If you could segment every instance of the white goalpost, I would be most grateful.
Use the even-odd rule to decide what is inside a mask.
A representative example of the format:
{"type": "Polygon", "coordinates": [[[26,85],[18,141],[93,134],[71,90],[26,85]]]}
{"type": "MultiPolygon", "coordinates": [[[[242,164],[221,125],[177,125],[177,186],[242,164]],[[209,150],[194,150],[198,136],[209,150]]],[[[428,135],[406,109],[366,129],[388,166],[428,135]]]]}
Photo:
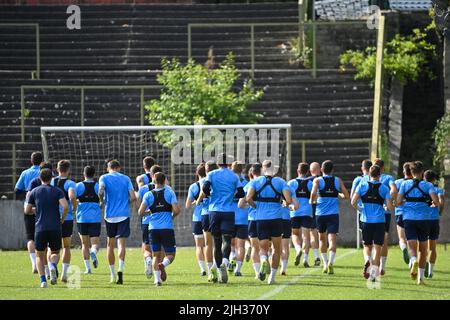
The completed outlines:
{"type": "Polygon", "coordinates": [[[275,161],[283,171],[287,179],[291,178],[291,124],[259,124],[257,125],[205,125],[175,126],[115,126],[45,127],[41,128],[42,143],[45,160],[54,164],[61,159],[69,159],[71,163],[71,178],[77,182],[83,179],[82,174],[84,166],[89,165],[96,166],[97,177],[106,172],[106,161],[116,159],[120,161],[123,173],[129,176],[135,184],[135,177],[143,173],[142,162],[143,158],[148,155],[153,156],[165,172],[183,210],[180,216],[175,219],[175,230],[177,234],[177,240],[181,246],[183,243],[192,244],[191,229],[192,210],[183,209],[189,185],[196,181],[195,168],[201,161],[214,160],[217,153],[226,152],[246,164],[260,162],[268,158],[275,161]]]}

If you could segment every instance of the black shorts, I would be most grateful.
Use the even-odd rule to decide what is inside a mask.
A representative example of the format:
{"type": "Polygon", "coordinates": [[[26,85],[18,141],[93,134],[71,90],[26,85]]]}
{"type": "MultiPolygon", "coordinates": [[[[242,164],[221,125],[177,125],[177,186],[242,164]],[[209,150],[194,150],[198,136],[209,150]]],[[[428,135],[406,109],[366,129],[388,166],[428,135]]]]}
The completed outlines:
{"type": "Polygon", "coordinates": [[[61,249],[62,245],[62,237],[61,230],[52,230],[50,231],[44,231],[36,232],[34,237],[35,239],[35,247],[37,251],[44,251],[49,246],[51,251],[57,251],[61,249]]]}
{"type": "Polygon", "coordinates": [[[250,238],[257,238],[257,225],[256,220],[249,220],[248,223],[248,234],[250,238]]]}
{"type": "Polygon", "coordinates": [[[362,234],[363,244],[366,245],[373,245],[373,244],[377,245],[382,246],[384,242],[385,228],[385,223],[364,223],[362,227],[362,234]]]}
{"type": "Polygon", "coordinates": [[[308,216],[300,216],[296,217],[292,217],[291,219],[292,225],[292,229],[299,229],[303,227],[304,228],[313,229],[314,227],[313,221],[314,221],[312,217],[308,216]]]}
{"type": "Polygon", "coordinates": [[[202,215],[202,219],[201,223],[202,229],[204,232],[209,232],[210,224],[210,215],[208,214],[204,215],[202,215]]]}
{"type": "Polygon", "coordinates": [[[389,233],[390,229],[391,217],[391,213],[386,213],[385,216],[385,232],[388,233],[389,233]]]}
{"type": "Polygon", "coordinates": [[[149,245],[150,244],[149,235],[149,224],[143,224],[141,223],[142,241],[145,245],[149,245]]]}
{"type": "Polygon", "coordinates": [[[329,234],[337,234],[339,231],[339,214],[331,214],[333,215],[316,216],[316,219],[318,228],[317,228],[319,233],[323,233],[327,232],[329,234]]]}
{"type": "Polygon", "coordinates": [[[248,239],[249,234],[248,233],[248,226],[246,225],[235,225],[235,234],[234,234],[236,238],[244,240],[248,239]]]}
{"type": "Polygon", "coordinates": [[[405,228],[405,233],[407,241],[412,240],[418,240],[419,242],[423,242],[428,240],[429,239],[430,229],[430,225],[428,220],[403,220],[405,228]]]}
{"type": "Polygon", "coordinates": [[[219,236],[225,234],[233,235],[235,230],[235,212],[226,212],[210,211],[210,223],[209,230],[213,236],[219,236]]]}
{"type": "Polygon", "coordinates": [[[403,215],[397,215],[395,216],[396,220],[396,224],[402,228],[404,228],[403,215]]]}
{"type": "Polygon", "coordinates": [[[439,220],[429,220],[429,225],[430,229],[429,234],[429,240],[438,240],[439,236],[440,230],[439,220]]]}
{"type": "Polygon", "coordinates": [[[106,221],[106,229],[108,238],[128,238],[130,234],[130,218],[129,218],[117,223],[110,223],[106,221]]]}
{"type": "Polygon", "coordinates": [[[26,232],[27,241],[34,241],[35,233],[35,215],[24,215],[25,228],[26,232]]]}
{"type": "Polygon", "coordinates": [[[163,246],[165,253],[176,253],[176,243],[174,231],[173,229],[149,229],[149,235],[151,246],[152,252],[160,252],[163,246]]]}
{"type": "Polygon", "coordinates": [[[292,231],[292,227],[291,220],[287,220],[283,219],[282,222],[283,225],[282,230],[282,238],[284,239],[288,239],[291,237],[292,231]]]}
{"type": "Polygon", "coordinates": [[[79,234],[81,234],[83,236],[95,237],[99,237],[101,232],[101,224],[100,222],[98,223],[77,223],[77,227],[79,234]]]}
{"type": "Polygon", "coordinates": [[[192,221],[192,234],[195,235],[203,235],[202,222],[200,221],[192,221]]]}
{"type": "Polygon", "coordinates": [[[68,220],[70,221],[64,221],[61,227],[62,233],[62,238],[64,238],[71,237],[73,233],[73,220],[68,220]]]}
{"type": "Polygon", "coordinates": [[[283,232],[283,224],[282,219],[272,219],[268,220],[260,220],[256,221],[258,239],[261,241],[262,240],[269,240],[273,237],[281,237],[283,232]]]}

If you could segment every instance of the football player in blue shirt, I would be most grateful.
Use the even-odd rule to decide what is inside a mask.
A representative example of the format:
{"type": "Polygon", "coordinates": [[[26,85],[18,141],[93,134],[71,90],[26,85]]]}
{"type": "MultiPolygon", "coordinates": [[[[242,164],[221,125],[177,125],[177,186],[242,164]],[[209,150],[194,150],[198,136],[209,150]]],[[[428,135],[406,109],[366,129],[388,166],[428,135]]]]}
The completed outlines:
{"type": "MultiPolygon", "coordinates": [[[[28,190],[31,182],[34,178],[38,178],[40,170],[39,166],[43,160],[43,156],[41,152],[33,152],[31,156],[31,162],[32,166],[21,173],[19,178],[16,183],[15,188],[16,197],[20,198],[24,196],[28,190]]],[[[34,241],[35,225],[35,216],[32,212],[31,214],[24,214],[24,218],[25,228],[27,240],[27,248],[32,266],[32,272],[37,274],[36,263],[36,258],[34,241]]],[[[24,203],[24,209],[26,206],[26,199],[24,203]]]]}
{"type": "Polygon", "coordinates": [[[304,268],[309,267],[308,260],[308,256],[310,248],[311,239],[310,235],[313,228],[313,216],[312,207],[309,201],[312,188],[312,182],[315,177],[308,177],[309,167],[309,163],[299,163],[297,170],[298,177],[289,181],[288,184],[295,192],[295,198],[298,202],[299,206],[297,210],[291,212],[292,232],[292,240],[296,253],[294,266],[299,266],[302,253],[304,253],[303,262],[304,268]]]}
{"type": "MultiPolygon", "coordinates": [[[[260,266],[259,243],[257,233],[256,222],[256,209],[248,205],[245,198],[240,198],[238,204],[239,208],[248,208],[248,234],[250,239],[251,251],[251,259],[253,263],[253,267],[255,272],[255,279],[259,279],[260,266]]],[[[261,164],[257,163],[258,164],[253,164],[249,170],[249,174],[250,182],[258,178],[261,174],[262,168],[261,164]]],[[[247,195],[251,185],[252,184],[248,183],[244,186],[244,191],[246,195],[247,195]]]]}
{"type": "Polygon", "coordinates": [[[439,237],[439,233],[440,229],[439,224],[440,215],[443,213],[445,202],[444,198],[445,191],[437,185],[437,174],[432,170],[427,170],[424,174],[424,180],[433,184],[437,195],[439,200],[439,207],[435,206],[430,206],[429,218],[430,230],[428,244],[429,255],[428,260],[426,264],[425,277],[432,278],[434,266],[437,258],[436,244],[439,237]]]}
{"type": "MultiPolygon", "coordinates": [[[[403,255],[403,259],[406,264],[409,264],[410,259],[407,247],[407,242],[404,228],[403,217],[403,205],[395,206],[395,215],[397,227],[397,232],[399,240],[399,246],[401,250],[403,255]]],[[[412,175],[410,167],[411,163],[406,161],[403,165],[403,176],[405,177],[395,180],[395,183],[397,190],[400,190],[401,185],[405,180],[412,179],[412,175]]]]}
{"type": "Polygon", "coordinates": [[[58,188],[51,186],[52,173],[50,169],[43,169],[40,174],[42,185],[32,190],[29,195],[28,202],[25,208],[25,214],[32,214],[34,205],[35,209],[36,220],[35,227],[35,244],[37,255],[37,267],[40,278],[42,288],[47,288],[47,281],[44,270],[44,265],[47,258],[44,251],[49,247],[51,252],[49,262],[50,262],[51,284],[57,284],[56,264],[59,259],[59,252],[61,248],[61,228],[68,210],[68,204],[62,191],[58,188]],[[62,212],[60,215],[60,207],[62,212]]]}
{"type": "Polygon", "coordinates": [[[389,189],[378,180],[380,180],[381,170],[379,166],[374,165],[369,168],[370,181],[362,180],[358,185],[354,191],[351,203],[357,210],[359,206],[360,219],[363,223],[361,227],[362,231],[364,250],[364,257],[365,263],[363,271],[364,277],[374,282],[379,279],[378,276],[381,254],[381,248],[384,242],[385,224],[385,214],[384,205],[386,204],[387,208],[392,211],[394,209],[392,200],[389,189]],[[375,253],[372,260],[372,267],[370,269],[372,249],[374,249],[375,253]]]}
{"type": "Polygon", "coordinates": [[[262,165],[262,171],[265,174],[250,182],[250,186],[246,198],[247,203],[252,207],[256,209],[257,231],[260,248],[260,257],[261,265],[259,278],[262,282],[269,274],[268,283],[269,285],[274,283],[277,270],[280,262],[283,227],[282,216],[282,206],[289,206],[292,202],[291,193],[290,189],[285,180],[275,176],[277,169],[273,165],[272,160],[265,160],[262,165]],[[270,242],[272,242],[273,253],[270,266],[268,260],[268,254],[270,242]]]}
{"type": "Polygon", "coordinates": [[[115,282],[115,259],[114,250],[117,242],[119,261],[118,278],[115,284],[123,284],[123,273],[126,250],[126,239],[130,234],[130,203],[137,205],[135,194],[130,178],[124,174],[120,173],[121,167],[118,160],[112,160],[108,162],[108,173],[101,176],[99,180],[99,192],[100,204],[105,203],[105,210],[104,217],[106,225],[107,237],[107,254],[111,276],[111,283],[115,282]]]}
{"type": "Polygon", "coordinates": [[[206,175],[205,164],[201,162],[196,169],[196,173],[198,181],[190,185],[188,191],[188,195],[186,201],[185,207],[188,209],[194,206],[192,217],[192,232],[194,237],[196,252],[196,257],[200,268],[201,276],[206,276],[205,263],[205,257],[204,250],[205,244],[203,232],[202,227],[202,207],[203,203],[196,205],[196,202],[201,192],[200,180],[207,176],[206,175]]]}
{"type": "MultiPolygon", "coordinates": [[[[386,210],[385,233],[385,240],[381,251],[380,274],[383,275],[385,274],[386,264],[388,253],[388,246],[390,225],[391,221],[392,215],[390,211],[386,210]]],[[[394,199],[396,198],[398,191],[394,180],[392,176],[384,173],[384,161],[381,159],[375,159],[374,164],[380,166],[381,170],[380,182],[388,187],[390,190],[391,197],[394,199]]]]}
{"type": "Polygon", "coordinates": [[[310,198],[311,204],[317,204],[316,211],[316,217],[320,240],[319,244],[323,262],[323,273],[333,274],[334,270],[333,266],[336,252],[336,237],[339,231],[339,204],[338,199],[349,199],[349,194],[342,180],[333,175],[334,169],[333,161],[327,160],[322,163],[321,169],[324,176],[314,179],[310,198]],[[327,257],[327,246],[329,253],[329,261],[327,257]],[[327,244],[327,234],[328,236],[328,247],[327,244]]]}
{"type": "Polygon", "coordinates": [[[100,200],[98,196],[99,188],[98,182],[94,181],[95,167],[91,166],[86,166],[83,171],[85,181],[79,182],[76,186],[76,194],[78,202],[76,217],[78,231],[82,244],[82,254],[86,270],[85,274],[91,274],[90,259],[92,259],[94,268],[98,268],[98,262],[97,255],[100,243],[99,238],[101,231],[101,215],[100,200]],[[91,244],[91,248],[89,248],[89,244],[91,244]]]}
{"type": "Polygon", "coordinates": [[[224,152],[217,157],[217,164],[219,169],[209,172],[203,185],[202,192],[197,201],[199,204],[205,196],[210,196],[208,209],[210,213],[210,230],[214,240],[214,259],[220,270],[219,279],[219,283],[227,283],[228,279],[227,269],[231,250],[231,243],[235,230],[235,215],[233,209],[233,197],[240,198],[245,196],[239,177],[232,171],[228,168],[228,164],[231,164],[230,158],[224,152]]]}
{"type": "Polygon", "coordinates": [[[165,270],[168,265],[172,263],[175,258],[176,250],[175,234],[173,228],[173,220],[181,211],[178,205],[176,196],[172,189],[165,187],[166,177],[163,172],[157,172],[153,177],[155,188],[146,193],[138,211],[140,217],[146,215],[150,215],[149,228],[149,234],[152,253],[153,251],[153,266],[155,278],[154,281],[156,286],[161,286],[162,282],[167,280],[167,275],[165,270]],[[160,257],[162,248],[164,248],[165,256],[162,263],[160,257]]]}
{"type": "Polygon", "coordinates": [[[58,176],[52,179],[51,185],[57,187],[62,190],[69,205],[67,215],[62,226],[62,243],[63,247],[62,260],[62,267],[61,282],[67,282],[67,273],[70,265],[71,257],[71,248],[70,250],[73,230],[73,212],[76,212],[77,208],[76,191],[76,183],[67,177],[70,175],[70,160],[60,160],[57,165],[58,176]]]}
{"type": "Polygon", "coordinates": [[[434,187],[431,183],[423,180],[423,173],[424,171],[422,162],[418,161],[414,161],[411,165],[412,179],[404,181],[401,186],[397,197],[396,206],[403,205],[403,221],[405,228],[405,232],[410,253],[410,263],[411,267],[410,274],[412,279],[417,281],[419,285],[423,284],[425,265],[426,267],[428,240],[430,233],[429,214],[431,205],[439,207],[439,200],[434,187]]]}
{"type": "MultiPolygon", "coordinates": [[[[373,162],[368,159],[362,161],[361,168],[362,175],[358,176],[353,180],[350,193],[350,198],[353,199],[354,194],[356,190],[356,189],[362,181],[366,181],[366,182],[370,180],[369,176],[369,172],[371,165],[372,167],[372,163],[373,162]]],[[[362,203],[360,200],[359,202],[360,205],[355,209],[357,209],[358,219],[359,229],[361,232],[362,228],[362,224],[360,220],[360,207],[362,210],[362,203]]]]}
{"type": "Polygon", "coordinates": [[[152,157],[150,156],[146,156],[143,160],[143,168],[145,173],[140,175],[136,177],[136,181],[138,188],[139,188],[152,182],[152,177],[151,168],[156,164],[156,160],[152,157]]]}
{"type": "MultiPolygon", "coordinates": [[[[309,246],[313,249],[314,259],[314,266],[319,267],[321,262],[319,255],[319,235],[317,227],[316,217],[315,213],[316,209],[316,204],[311,204],[313,216],[312,227],[310,233],[310,244],[309,246]]],[[[311,177],[312,177],[316,178],[321,176],[321,167],[319,163],[317,162],[312,162],[310,165],[310,169],[309,169],[311,177]]]]}

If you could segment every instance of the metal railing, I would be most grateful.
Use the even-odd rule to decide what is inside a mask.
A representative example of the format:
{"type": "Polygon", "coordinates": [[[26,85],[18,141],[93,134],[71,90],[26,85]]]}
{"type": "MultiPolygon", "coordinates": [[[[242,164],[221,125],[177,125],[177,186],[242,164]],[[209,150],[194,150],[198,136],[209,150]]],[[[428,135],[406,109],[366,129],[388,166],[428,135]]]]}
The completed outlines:
{"type": "Polygon", "coordinates": [[[36,58],[36,70],[34,71],[35,77],[34,77],[32,72],[32,79],[37,78],[35,79],[40,79],[40,33],[39,24],[37,23],[0,23],[0,27],[34,27],[35,29],[35,40],[36,46],[35,44],[36,58]]]}
{"type": "Polygon", "coordinates": [[[311,26],[312,32],[312,60],[311,75],[315,78],[317,74],[317,50],[316,27],[322,25],[345,25],[366,24],[366,21],[308,21],[306,22],[296,22],[284,23],[278,22],[256,23],[189,23],[187,27],[188,46],[187,51],[188,55],[188,59],[192,59],[192,29],[197,28],[203,28],[226,27],[234,28],[239,27],[247,27],[250,31],[250,40],[249,44],[250,46],[251,66],[250,73],[253,79],[255,70],[255,27],[285,26],[298,27],[299,37],[300,39],[303,34],[303,30],[305,26],[311,26]]]}
{"type": "Polygon", "coordinates": [[[62,90],[80,90],[80,126],[84,126],[85,118],[84,119],[85,111],[85,91],[90,90],[140,90],[140,125],[143,126],[144,125],[145,115],[144,106],[145,102],[144,95],[145,89],[159,89],[162,87],[155,85],[22,85],[21,88],[20,98],[21,104],[21,141],[25,143],[25,110],[26,110],[25,106],[26,102],[25,97],[25,91],[31,89],[39,90],[39,89],[62,90]]]}

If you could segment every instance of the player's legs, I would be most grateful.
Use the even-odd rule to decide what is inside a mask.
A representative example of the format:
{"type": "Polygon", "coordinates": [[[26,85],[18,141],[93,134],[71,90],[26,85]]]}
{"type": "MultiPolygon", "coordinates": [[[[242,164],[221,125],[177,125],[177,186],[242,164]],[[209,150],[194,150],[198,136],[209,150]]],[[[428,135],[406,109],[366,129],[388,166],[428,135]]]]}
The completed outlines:
{"type": "Polygon", "coordinates": [[[234,268],[236,265],[237,251],[236,244],[237,240],[236,237],[233,237],[231,241],[231,249],[229,257],[228,271],[231,272],[233,272],[234,268]]]}
{"type": "Polygon", "coordinates": [[[206,275],[206,272],[204,264],[205,260],[204,248],[205,246],[205,240],[203,234],[199,235],[194,235],[195,247],[196,253],[196,257],[199,264],[201,275],[204,276],[206,275]]]}
{"type": "Polygon", "coordinates": [[[254,270],[255,272],[255,276],[258,277],[260,268],[260,248],[259,241],[257,237],[252,237],[250,238],[251,250],[251,258],[253,265],[254,270]]]}
{"type": "Polygon", "coordinates": [[[155,238],[156,244],[160,243],[160,246],[152,247],[155,251],[157,250],[161,250],[160,247],[164,247],[164,257],[162,260],[158,257],[159,264],[158,264],[156,270],[154,264],[155,276],[155,285],[160,286],[162,282],[166,281],[167,277],[166,268],[172,263],[175,258],[176,249],[175,234],[173,229],[162,229],[160,230],[154,230],[157,236],[157,237],[152,237],[152,241],[155,238]]]}
{"type": "Polygon", "coordinates": [[[403,254],[403,259],[406,264],[409,264],[410,257],[409,257],[407,245],[407,241],[404,226],[403,219],[403,215],[396,215],[396,223],[397,233],[399,241],[399,246],[403,254]]]}
{"type": "Polygon", "coordinates": [[[328,248],[329,255],[328,270],[328,274],[333,274],[334,272],[333,268],[334,262],[335,257],[336,253],[337,246],[336,241],[337,236],[336,233],[329,233],[328,236],[329,247],[328,248]]]}
{"type": "Polygon", "coordinates": [[[315,228],[311,228],[310,231],[310,244],[313,251],[314,257],[314,261],[315,261],[314,265],[316,266],[320,266],[319,247],[319,234],[317,229],[315,228]]]}
{"type": "Polygon", "coordinates": [[[85,274],[89,274],[91,273],[90,262],[90,251],[89,253],[90,237],[87,235],[83,235],[79,234],[81,240],[82,246],[82,255],[84,262],[85,267],[86,269],[85,274]]]}
{"type": "Polygon", "coordinates": [[[309,267],[308,260],[309,253],[311,245],[311,229],[307,228],[302,228],[302,233],[303,245],[302,249],[304,254],[303,255],[303,266],[305,267],[309,267]]]}
{"type": "Polygon", "coordinates": [[[294,246],[296,253],[295,262],[294,260],[294,265],[297,266],[299,265],[302,254],[302,243],[301,226],[300,217],[293,217],[292,220],[292,242],[294,246]]]}
{"type": "Polygon", "coordinates": [[[419,265],[418,272],[418,282],[420,285],[423,281],[424,277],[424,272],[426,264],[427,254],[428,245],[428,241],[420,241],[419,239],[418,248],[418,261],[419,265]]]}
{"type": "Polygon", "coordinates": [[[114,251],[116,246],[116,241],[115,237],[108,237],[107,240],[107,257],[110,269],[111,277],[111,281],[109,282],[113,283],[115,280],[115,255],[114,251]]]}
{"type": "Polygon", "coordinates": [[[437,245],[437,240],[429,240],[428,243],[429,256],[428,259],[428,268],[426,276],[427,277],[431,278],[433,273],[433,269],[437,259],[437,253],[436,249],[437,245]]]}
{"type": "Polygon", "coordinates": [[[388,248],[389,234],[386,232],[384,235],[384,242],[381,249],[380,258],[380,262],[379,266],[380,270],[380,274],[383,275],[385,274],[386,264],[388,253],[388,248]]]}
{"type": "Polygon", "coordinates": [[[321,254],[322,262],[322,263],[324,267],[324,271],[325,273],[327,272],[328,262],[328,258],[327,251],[328,247],[327,238],[327,233],[325,232],[320,232],[319,235],[319,249],[321,254]]]}
{"type": "MultiPolygon", "coordinates": [[[[240,238],[236,237],[236,248],[237,252],[236,259],[236,267],[235,274],[236,276],[240,276],[241,274],[241,270],[245,255],[245,245],[246,241],[245,238],[240,238]]],[[[245,230],[247,227],[248,226],[244,226],[245,230]]]]}
{"type": "Polygon", "coordinates": [[[282,275],[286,275],[287,267],[289,258],[290,244],[290,239],[288,238],[282,238],[281,243],[281,265],[280,274],[282,275]]]}
{"type": "Polygon", "coordinates": [[[161,257],[160,253],[162,252],[158,251],[154,251],[157,250],[156,247],[156,246],[152,246],[153,248],[153,260],[152,264],[155,277],[154,281],[156,286],[160,286],[162,284],[161,275],[160,265],[161,261],[160,257],[161,257]]]}
{"type": "Polygon", "coordinates": [[[26,232],[27,242],[27,248],[29,255],[32,267],[32,272],[35,273],[37,272],[36,265],[36,259],[35,244],[34,240],[35,232],[35,215],[24,215],[24,219],[26,232]]]}
{"type": "Polygon", "coordinates": [[[100,246],[100,240],[99,236],[93,236],[95,237],[90,236],[91,247],[90,251],[89,251],[92,262],[93,262],[94,268],[96,268],[98,267],[98,263],[97,254],[99,250],[100,246]]]}
{"type": "Polygon", "coordinates": [[[70,237],[66,237],[62,238],[62,245],[63,249],[62,258],[62,268],[61,281],[63,282],[67,282],[67,273],[70,265],[71,257],[71,248],[70,250],[71,242],[72,239],[70,235],[70,237]]]}

